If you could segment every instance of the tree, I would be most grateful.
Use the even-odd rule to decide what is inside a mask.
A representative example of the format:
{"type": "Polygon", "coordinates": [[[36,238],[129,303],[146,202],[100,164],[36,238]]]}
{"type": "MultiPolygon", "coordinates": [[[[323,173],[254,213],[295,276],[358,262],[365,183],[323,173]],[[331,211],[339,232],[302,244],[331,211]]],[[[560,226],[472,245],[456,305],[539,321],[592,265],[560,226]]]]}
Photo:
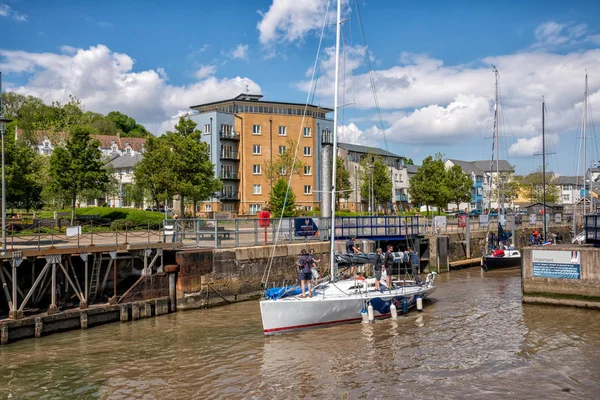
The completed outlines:
{"type": "MultiPolygon", "coordinates": [[[[543,176],[542,172],[538,170],[538,171],[525,176],[521,185],[521,189],[524,197],[533,203],[538,202],[543,202],[544,197],[543,184],[543,176]]],[[[555,174],[549,171],[546,175],[546,202],[554,203],[559,201],[560,197],[560,188],[557,184],[555,174]]]]}
{"type": "Polygon", "coordinates": [[[510,172],[501,172],[500,175],[500,188],[498,188],[497,185],[497,183],[492,192],[492,197],[497,200],[498,194],[500,194],[501,200],[501,204],[505,202],[509,203],[517,198],[521,189],[522,181],[522,176],[516,176],[510,172]],[[498,193],[498,189],[501,191],[498,193]]]}
{"type": "Polygon", "coordinates": [[[445,184],[445,167],[442,159],[442,155],[438,153],[435,157],[429,156],[424,159],[422,165],[417,171],[415,175],[409,180],[409,193],[412,199],[413,203],[418,204],[426,205],[429,213],[429,206],[437,206],[442,207],[448,203],[448,193],[445,184]]]}
{"type": "Polygon", "coordinates": [[[50,173],[52,180],[52,185],[57,189],[65,193],[66,198],[71,201],[72,211],[71,224],[73,224],[77,197],[85,189],[95,189],[104,190],[109,182],[109,178],[101,160],[102,154],[99,148],[100,143],[96,140],[91,140],[91,136],[97,132],[92,128],[87,126],[74,126],[71,130],[71,136],[64,147],[57,147],[52,154],[50,164],[50,173]]]}
{"type": "Polygon", "coordinates": [[[269,201],[269,208],[273,216],[278,218],[281,217],[292,217],[296,215],[295,198],[292,188],[288,186],[288,182],[285,178],[281,177],[276,182],[270,194],[269,201]],[[287,201],[286,198],[286,193],[287,195],[287,201]]]}
{"type": "Polygon", "coordinates": [[[146,129],[146,128],[136,122],[136,120],[120,112],[116,111],[112,111],[107,114],[106,118],[112,122],[121,133],[121,136],[126,137],[136,137],[147,138],[151,135],[146,129]]]}
{"type": "Polygon", "coordinates": [[[447,190],[448,198],[455,203],[459,209],[461,202],[467,202],[471,200],[471,189],[473,185],[472,179],[468,175],[464,173],[461,167],[457,165],[453,165],[452,167],[445,171],[445,177],[444,182],[447,190]]]}
{"type": "Polygon", "coordinates": [[[173,172],[170,161],[173,152],[169,143],[165,140],[164,136],[156,137],[151,136],[147,141],[143,159],[135,166],[134,175],[136,184],[146,191],[158,210],[161,202],[173,197],[175,192],[173,172]]]}
{"type": "Polygon", "coordinates": [[[374,206],[391,203],[392,197],[392,183],[389,169],[380,157],[376,157],[372,155],[368,155],[360,162],[362,171],[361,176],[361,197],[363,201],[370,198],[370,190],[372,185],[373,191],[374,206]]]}
{"type": "Polygon", "coordinates": [[[403,156],[401,158],[403,161],[405,165],[414,165],[414,163],[412,159],[413,158],[407,158],[403,156]]]}
{"type": "Polygon", "coordinates": [[[136,207],[141,207],[143,204],[145,196],[145,191],[139,184],[135,183],[128,183],[123,185],[123,198],[126,203],[132,204],[136,207]]]}
{"type": "Polygon", "coordinates": [[[293,174],[302,176],[305,164],[301,162],[299,158],[294,159],[297,146],[297,142],[291,139],[287,139],[285,147],[285,151],[279,153],[279,154],[272,162],[269,160],[263,164],[264,173],[267,180],[271,182],[280,178],[285,178],[286,180],[293,174]]]}
{"type": "Polygon", "coordinates": [[[336,173],[336,192],[337,207],[339,210],[339,205],[340,199],[348,200],[351,195],[352,186],[350,180],[350,172],[346,169],[342,158],[338,156],[337,160],[336,173]]]}

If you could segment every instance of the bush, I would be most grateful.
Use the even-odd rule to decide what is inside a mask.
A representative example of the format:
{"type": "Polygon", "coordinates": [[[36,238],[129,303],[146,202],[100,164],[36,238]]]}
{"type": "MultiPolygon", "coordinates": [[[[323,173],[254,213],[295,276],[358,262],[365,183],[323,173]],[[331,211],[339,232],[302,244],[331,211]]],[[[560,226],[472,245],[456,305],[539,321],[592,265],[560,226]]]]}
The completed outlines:
{"type": "MultiPolygon", "coordinates": [[[[87,215],[96,215],[103,219],[108,219],[111,223],[111,228],[113,222],[120,220],[125,220],[129,221],[128,227],[132,228],[137,225],[147,228],[149,223],[151,228],[155,229],[159,227],[164,218],[164,213],[148,211],[134,209],[122,208],[94,207],[84,207],[76,209],[76,216],[87,215]]],[[[54,211],[43,211],[38,214],[38,218],[44,218],[51,219],[54,215],[54,211]]],[[[122,227],[124,230],[125,226],[123,222],[119,222],[116,224],[123,224],[122,227]]]]}

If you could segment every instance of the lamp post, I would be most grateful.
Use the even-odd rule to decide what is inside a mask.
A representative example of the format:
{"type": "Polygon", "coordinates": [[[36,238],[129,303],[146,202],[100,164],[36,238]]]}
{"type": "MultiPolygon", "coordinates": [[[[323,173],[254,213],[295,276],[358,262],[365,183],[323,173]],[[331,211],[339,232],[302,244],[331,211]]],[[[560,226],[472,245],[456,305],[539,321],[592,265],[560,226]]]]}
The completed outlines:
{"type": "MultiPolygon", "coordinates": [[[[7,123],[11,122],[11,119],[5,118],[2,114],[0,109],[0,124],[1,146],[1,166],[2,170],[1,175],[2,187],[2,191],[1,195],[2,199],[2,252],[5,253],[6,251],[6,202],[5,179],[5,132],[7,123]]],[[[1,89],[0,91],[0,97],[1,95],[1,89]]],[[[1,100],[0,102],[0,106],[1,108],[1,100]]]]}

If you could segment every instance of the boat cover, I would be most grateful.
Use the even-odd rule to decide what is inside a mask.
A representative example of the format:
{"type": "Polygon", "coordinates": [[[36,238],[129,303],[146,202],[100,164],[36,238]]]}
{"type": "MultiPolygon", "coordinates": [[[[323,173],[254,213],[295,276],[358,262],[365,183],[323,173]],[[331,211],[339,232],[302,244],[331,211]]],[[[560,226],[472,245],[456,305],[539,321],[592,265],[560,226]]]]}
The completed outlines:
{"type": "Polygon", "coordinates": [[[359,253],[355,254],[349,253],[336,253],[335,258],[338,265],[351,265],[374,264],[377,262],[378,255],[375,253],[359,253]]]}

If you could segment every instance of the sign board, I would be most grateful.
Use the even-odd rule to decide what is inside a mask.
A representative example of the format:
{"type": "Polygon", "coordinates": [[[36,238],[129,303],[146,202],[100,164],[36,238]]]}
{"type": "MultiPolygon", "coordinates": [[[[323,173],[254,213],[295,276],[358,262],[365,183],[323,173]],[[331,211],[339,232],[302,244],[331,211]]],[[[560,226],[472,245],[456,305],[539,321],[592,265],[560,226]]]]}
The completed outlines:
{"type": "Polygon", "coordinates": [[[562,221],[562,215],[560,213],[556,213],[558,214],[555,214],[555,222],[557,223],[561,223],[562,221]]]}
{"type": "Polygon", "coordinates": [[[535,225],[537,222],[537,216],[534,214],[530,214],[529,217],[529,221],[530,225],[535,225]]]}
{"type": "Polygon", "coordinates": [[[467,215],[459,215],[458,218],[458,227],[461,228],[465,228],[467,223],[468,217],[467,215]]]}
{"type": "Polygon", "coordinates": [[[318,235],[318,226],[316,222],[313,218],[295,218],[295,236],[314,236],[318,235]]]}
{"type": "Polygon", "coordinates": [[[81,226],[69,226],[71,227],[67,227],[66,234],[67,237],[81,235],[81,226]]]}
{"type": "Polygon", "coordinates": [[[434,219],[434,224],[435,228],[439,229],[447,227],[446,226],[446,216],[435,216],[434,219]]]}
{"type": "Polygon", "coordinates": [[[231,213],[229,212],[214,212],[214,214],[213,215],[215,220],[230,220],[231,218],[231,213]]]}
{"type": "Polygon", "coordinates": [[[489,222],[489,215],[485,214],[483,214],[479,216],[479,220],[480,226],[488,226],[489,222]]]}
{"type": "Polygon", "coordinates": [[[566,251],[550,250],[546,251],[538,250],[532,250],[532,260],[533,276],[536,277],[565,279],[581,279],[580,274],[580,251],[566,251]]]}

